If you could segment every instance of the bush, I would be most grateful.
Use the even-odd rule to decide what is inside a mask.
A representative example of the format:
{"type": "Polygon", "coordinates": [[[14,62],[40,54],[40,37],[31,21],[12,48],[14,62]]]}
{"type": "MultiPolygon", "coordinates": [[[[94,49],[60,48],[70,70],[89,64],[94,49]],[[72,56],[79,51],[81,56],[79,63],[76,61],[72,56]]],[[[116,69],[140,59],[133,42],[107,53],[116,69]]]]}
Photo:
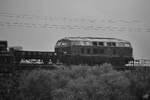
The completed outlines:
{"type": "Polygon", "coordinates": [[[26,75],[24,73],[21,77],[22,81],[21,79],[19,89],[20,91],[20,95],[19,95],[22,100],[50,100],[51,98],[51,88],[52,84],[51,86],[50,72],[45,70],[33,70],[35,71],[31,71],[28,75],[24,76],[26,75]]]}
{"type": "Polygon", "coordinates": [[[127,74],[126,73],[126,77],[130,80],[131,86],[130,84],[129,88],[131,92],[129,92],[137,98],[137,100],[148,100],[150,95],[150,84],[149,86],[150,82],[150,74],[146,69],[145,71],[142,69],[136,69],[136,70],[131,72],[127,74]]]}
{"type": "Polygon", "coordinates": [[[132,73],[129,71],[124,71],[124,72],[113,70],[112,66],[108,64],[103,64],[105,65],[97,66],[80,66],[82,65],[77,66],[63,67],[59,69],[55,70],[34,70],[28,73],[22,73],[19,87],[20,93],[18,96],[19,100],[136,100],[143,96],[144,96],[144,93],[149,93],[150,91],[149,85],[150,81],[150,77],[146,77],[148,78],[143,82],[142,78],[139,77],[140,73],[139,75],[132,73]],[[143,92],[140,96],[136,94],[138,94],[138,92],[143,92]]]}

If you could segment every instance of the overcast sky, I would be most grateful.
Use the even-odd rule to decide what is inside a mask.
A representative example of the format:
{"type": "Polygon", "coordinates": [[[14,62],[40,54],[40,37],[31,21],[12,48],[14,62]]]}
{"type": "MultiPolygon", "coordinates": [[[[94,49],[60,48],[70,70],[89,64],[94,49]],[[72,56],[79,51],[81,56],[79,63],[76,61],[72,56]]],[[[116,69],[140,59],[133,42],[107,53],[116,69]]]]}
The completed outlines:
{"type": "Polygon", "coordinates": [[[22,46],[26,50],[36,50],[49,51],[53,51],[56,41],[64,37],[73,36],[80,36],[103,37],[111,37],[118,38],[130,41],[133,47],[134,51],[134,56],[137,58],[150,58],[150,26],[150,0],[0,0],[0,40],[8,40],[9,46],[22,46]],[[43,26],[47,24],[49,26],[43,26]],[[97,30],[94,28],[98,28],[97,30]]]}

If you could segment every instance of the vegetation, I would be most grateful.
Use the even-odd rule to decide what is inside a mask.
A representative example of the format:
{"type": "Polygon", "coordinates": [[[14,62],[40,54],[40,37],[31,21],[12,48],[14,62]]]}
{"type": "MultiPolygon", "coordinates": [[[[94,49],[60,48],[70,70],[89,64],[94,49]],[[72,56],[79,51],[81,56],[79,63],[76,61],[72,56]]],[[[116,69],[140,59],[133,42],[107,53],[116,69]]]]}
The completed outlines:
{"type": "Polygon", "coordinates": [[[117,71],[113,69],[111,65],[107,64],[103,64],[105,65],[97,66],[67,66],[69,67],[63,66],[62,67],[56,70],[44,70],[38,69],[40,70],[24,71],[21,75],[19,80],[18,93],[15,98],[17,100],[143,100],[148,99],[150,92],[150,75],[148,72],[144,73],[140,70],[130,71],[117,71]]]}

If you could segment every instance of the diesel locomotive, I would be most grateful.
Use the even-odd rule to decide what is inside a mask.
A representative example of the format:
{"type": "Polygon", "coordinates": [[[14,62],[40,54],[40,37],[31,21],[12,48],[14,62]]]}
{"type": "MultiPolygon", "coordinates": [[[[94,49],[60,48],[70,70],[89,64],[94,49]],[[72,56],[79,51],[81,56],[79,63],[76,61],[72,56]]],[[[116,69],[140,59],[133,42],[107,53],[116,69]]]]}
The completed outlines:
{"type": "Polygon", "coordinates": [[[113,65],[122,65],[126,64],[130,61],[133,60],[133,50],[130,42],[124,40],[113,38],[106,38],[88,37],[67,37],[57,41],[55,48],[55,53],[57,54],[57,58],[60,62],[68,64],[89,64],[89,65],[106,63],[110,63],[113,65]]]}
{"type": "Polygon", "coordinates": [[[106,63],[110,63],[113,65],[123,65],[128,63],[128,62],[133,60],[133,50],[130,42],[129,42],[125,40],[114,38],[106,38],[88,37],[66,37],[57,41],[57,42],[55,46],[55,50],[54,52],[50,52],[32,51],[28,51],[13,49],[12,48],[8,50],[7,45],[7,41],[0,41],[0,64],[4,63],[8,63],[19,64],[21,61],[22,60],[37,59],[41,61],[43,61],[44,64],[48,64],[49,62],[54,63],[73,64],[77,65],[80,64],[86,64],[90,65],[106,63]]]}

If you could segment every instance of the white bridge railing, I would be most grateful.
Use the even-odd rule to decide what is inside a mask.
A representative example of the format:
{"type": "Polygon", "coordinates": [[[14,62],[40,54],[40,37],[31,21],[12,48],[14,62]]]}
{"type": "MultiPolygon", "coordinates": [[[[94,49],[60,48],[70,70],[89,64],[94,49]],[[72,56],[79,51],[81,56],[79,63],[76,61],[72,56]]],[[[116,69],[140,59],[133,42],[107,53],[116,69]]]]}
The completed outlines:
{"type": "Polygon", "coordinates": [[[150,59],[136,59],[132,61],[131,61],[127,64],[124,66],[129,66],[142,67],[150,67],[150,59]]]}

